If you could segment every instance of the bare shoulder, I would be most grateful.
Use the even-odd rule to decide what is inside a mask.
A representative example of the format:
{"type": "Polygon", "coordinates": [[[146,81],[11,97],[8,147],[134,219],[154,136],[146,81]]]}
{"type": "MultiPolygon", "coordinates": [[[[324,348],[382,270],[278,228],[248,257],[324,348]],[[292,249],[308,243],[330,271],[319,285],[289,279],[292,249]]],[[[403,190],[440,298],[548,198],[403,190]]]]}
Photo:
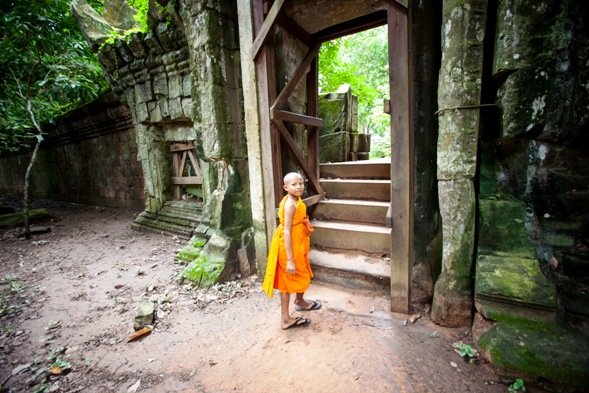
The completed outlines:
{"type": "Polygon", "coordinates": [[[297,204],[289,199],[285,202],[284,207],[284,211],[286,215],[293,215],[296,210],[297,206],[297,204]]]}

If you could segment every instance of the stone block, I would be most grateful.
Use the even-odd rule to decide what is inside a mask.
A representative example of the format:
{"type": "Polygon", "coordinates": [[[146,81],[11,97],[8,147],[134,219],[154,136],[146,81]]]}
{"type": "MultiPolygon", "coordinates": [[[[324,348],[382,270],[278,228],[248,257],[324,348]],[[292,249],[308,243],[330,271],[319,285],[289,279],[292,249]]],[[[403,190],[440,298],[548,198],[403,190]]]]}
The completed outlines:
{"type": "MultiPolygon", "coordinates": [[[[586,331],[571,329],[555,323],[547,323],[538,326],[500,322],[476,335],[475,340],[484,357],[490,360],[500,375],[511,376],[515,373],[534,376],[565,384],[585,388],[589,387],[589,355],[589,336],[586,331]]],[[[478,318],[472,331],[478,331],[478,318]]]]}
{"type": "Polygon", "coordinates": [[[168,101],[170,117],[172,120],[179,119],[183,118],[184,117],[182,105],[182,99],[179,97],[175,98],[170,98],[168,101]]]}
{"type": "Polygon", "coordinates": [[[515,256],[530,258],[534,258],[534,245],[526,225],[527,216],[526,211],[526,204],[522,201],[514,201],[487,199],[479,199],[479,225],[478,244],[479,254],[508,254],[515,256]]]}
{"type": "Polygon", "coordinates": [[[154,316],[155,306],[153,302],[149,301],[143,301],[137,307],[135,316],[134,321],[134,330],[138,331],[139,330],[149,325],[153,325],[154,320],[154,316]]]}
{"type": "MultiPolygon", "coordinates": [[[[508,255],[481,255],[477,257],[476,280],[475,290],[476,296],[491,298],[505,302],[526,304],[532,307],[540,307],[546,309],[556,309],[556,287],[549,279],[544,276],[536,259],[508,255]]],[[[480,310],[488,319],[494,316],[486,315],[484,310],[480,310]]]]}
{"type": "Polygon", "coordinates": [[[191,118],[192,104],[192,99],[190,98],[183,98],[181,102],[182,107],[183,117],[189,119],[191,118]]]}
{"type": "Polygon", "coordinates": [[[358,146],[358,152],[366,152],[366,153],[370,152],[370,146],[371,138],[370,134],[366,134],[360,133],[358,136],[359,145],[358,146]]]}
{"type": "Polygon", "coordinates": [[[153,91],[156,96],[167,96],[168,94],[168,85],[167,76],[163,71],[163,67],[159,67],[159,72],[161,73],[156,74],[153,78],[153,91]]]}
{"type": "Polygon", "coordinates": [[[183,90],[183,80],[182,76],[177,73],[178,72],[168,73],[168,88],[169,94],[168,98],[173,99],[177,98],[182,96],[183,90]]]}
{"type": "Polygon", "coordinates": [[[192,93],[192,76],[189,74],[187,74],[183,76],[182,81],[182,95],[185,97],[191,97],[192,93]]]}
{"type": "Polygon", "coordinates": [[[159,103],[157,101],[153,101],[148,103],[148,108],[150,121],[153,123],[157,123],[162,122],[163,118],[161,114],[159,103]]]}
{"type": "Polygon", "coordinates": [[[438,179],[453,179],[461,177],[474,177],[476,173],[476,163],[478,144],[478,112],[474,111],[450,111],[445,113],[439,119],[438,154],[437,153],[438,167],[438,179]]]}
{"type": "Polygon", "coordinates": [[[319,141],[320,147],[319,151],[320,156],[319,158],[321,163],[332,162],[340,162],[347,161],[349,150],[350,152],[350,142],[349,133],[344,131],[320,136],[319,141]]]}

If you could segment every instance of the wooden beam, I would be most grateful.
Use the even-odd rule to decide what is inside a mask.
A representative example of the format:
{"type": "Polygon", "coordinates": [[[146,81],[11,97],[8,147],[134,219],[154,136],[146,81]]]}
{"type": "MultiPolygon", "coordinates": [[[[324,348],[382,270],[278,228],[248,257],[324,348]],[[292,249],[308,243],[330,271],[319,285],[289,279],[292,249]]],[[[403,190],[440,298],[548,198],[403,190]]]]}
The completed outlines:
{"type": "Polygon", "coordinates": [[[280,11],[286,0],[277,0],[272,6],[268,14],[259,30],[250,50],[250,57],[254,60],[258,57],[260,49],[263,47],[270,35],[280,11]]]}
{"type": "MultiPolygon", "coordinates": [[[[315,57],[310,66],[306,81],[306,91],[307,99],[306,112],[308,116],[314,117],[318,117],[318,57],[315,57]]],[[[307,133],[308,142],[309,166],[317,178],[320,178],[319,147],[319,129],[322,127],[308,126],[308,135],[307,133]]]]}
{"type": "Polygon", "coordinates": [[[183,176],[184,169],[186,164],[187,153],[186,152],[182,152],[184,153],[181,153],[180,162],[179,161],[177,176],[179,177],[183,176]]]}
{"type": "Polygon", "coordinates": [[[198,161],[194,155],[192,151],[188,151],[188,154],[194,170],[196,175],[198,176],[202,176],[202,173],[199,162],[198,161]]]}
{"type": "MultiPolygon", "coordinates": [[[[272,187],[274,206],[278,206],[283,194],[281,173],[280,142],[278,132],[270,120],[269,107],[276,97],[277,86],[276,88],[274,37],[273,30],[269,30],[268,37],[264,46],[258,57],[251,59],[255,62],[256,70],[259,114],[261,141],[261,150],[264,157],[264,183],[272,187]]],[[[253,12],[254,30],[259,32],[264,22],[264,8],[262,0],[253,0],[253,12]]],[[[268,226],[268,231],[273,230],[272,226],[268,226]]]]}
{"type": "Polygon", "coordinates": [[[200,185],[204,182],[203,181],[202,177],[198,177],[195,176],[191,177],[172,177],[172,184],[175,185],[200,185]]]}
{"type": "Polygon", "coordinates": [[[284,109],[287,101],[288,100],[303,76],[306,74],[307,70],[311,63],[317,56],[321,47],[321,42],[316,42],[311,48],[299,66],[291,77],[289,81],[274,102],[271,107],[273,109],[284,109]]]}
{"type": "Polygon", "coordinates": [[[320,184],[318,179],[315,175],[311,170],[305,159],[299,150],[296,144],[282,121],[278,120],[272,121],[275,123],[283,139],[287,144],[292,154],[294,155],[298,165],[302,168],[306,175],[313,188],[318,194],[322,194],[324,192],[320,184]]]}
{"type": "Polygon", "coordinates": [[[310,47],[314,42],[313,38],[302,28],[295,22],[283,13],[280,13],[277,19],[277,23],[295,37],[310,47]]]}
{"type": "Polygon", "coordinates": [[[303,199],[304,204],[305,202],[306,207],[309,207],[319,203],[319,201],[323,200],[325,197],[325,193],[320,193],[322,194],[317,194],[303,199]]]}
{"type": "Polygon", "coordinates": [[[410,25],[410,17],[408,9],[393,0],[388,0],[388,16],[389,76],[392,107],[390,115],[391,125],[391,215],[394,235],[391,240],[391,311],[407,313],[411,313],[411,285],[413,260],[414,188],[414,172],[413,99],[412,90],[413,82],[410,25]]]}
{"type": "Polygon", "coordinates": [[[271,109],[271,120],[280,120],[300,124],[316,127],[323,127],[323,120],[319,118],[315,117],[308,116],[287,111],[275,109],[271,109]]]}
{"type": "Polygon", "coordinates": [[[322,30],[312,35],[313,38],[320,42],[328,41],[339,38],[373,28],[387,24],[387,10],[382,10],[374,13],[351,20],[322,30]]]}
{"type": "Polygon", "coordinates": [[[185,144],[176,143],[171,145],[170,147],[170,151],[172,152],[176,152],[188,150],[192,150],[196,148],[196,146],[194,142],[183,143],[185,144]]]}

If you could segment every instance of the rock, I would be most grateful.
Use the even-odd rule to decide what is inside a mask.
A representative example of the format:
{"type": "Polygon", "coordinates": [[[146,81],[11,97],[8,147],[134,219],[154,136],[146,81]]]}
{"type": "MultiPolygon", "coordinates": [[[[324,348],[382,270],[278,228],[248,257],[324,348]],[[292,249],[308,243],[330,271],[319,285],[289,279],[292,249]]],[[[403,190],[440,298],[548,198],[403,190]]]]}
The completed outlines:
{"type": "Polygon", "coordinates": [[[153,325],[154,317],[155,306],[153,302],[149,301],[143,301],[138,305],[135,316],[134,323],[134,330],[137,331],[149,325],[153,325]]]}

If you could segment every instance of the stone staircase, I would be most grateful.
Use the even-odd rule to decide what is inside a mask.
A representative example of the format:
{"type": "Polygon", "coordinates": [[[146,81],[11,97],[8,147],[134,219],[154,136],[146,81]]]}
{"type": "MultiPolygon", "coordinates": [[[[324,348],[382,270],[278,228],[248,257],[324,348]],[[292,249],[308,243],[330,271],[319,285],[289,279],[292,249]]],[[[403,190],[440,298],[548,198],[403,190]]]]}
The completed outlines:
{"type": "Polygon", "coordinates": [[[151,212],[145,211],[138,215],[132,224],[132,228],[139,231],[171,235],[176,235],[182,239],[188,240],[192,237],[194,230],[201,221],[202,207],[200,203],[189,201],[180,201],[174,200],[166,202],[157,214],[151,212]]]}
{"type": "Polygon", "coordinates": [[[390,265],[391,229],[386,227],[386,217],[390,202],[390,160],[368,160],[349,162],[324,164],[320,165],[321,183],[327,197],[318,204],[312,214],[313,223],[315,230],[311,238],[313,244],[309,257],[317,280],[352,288],[371,289],[390,289],[390,265]]]}

